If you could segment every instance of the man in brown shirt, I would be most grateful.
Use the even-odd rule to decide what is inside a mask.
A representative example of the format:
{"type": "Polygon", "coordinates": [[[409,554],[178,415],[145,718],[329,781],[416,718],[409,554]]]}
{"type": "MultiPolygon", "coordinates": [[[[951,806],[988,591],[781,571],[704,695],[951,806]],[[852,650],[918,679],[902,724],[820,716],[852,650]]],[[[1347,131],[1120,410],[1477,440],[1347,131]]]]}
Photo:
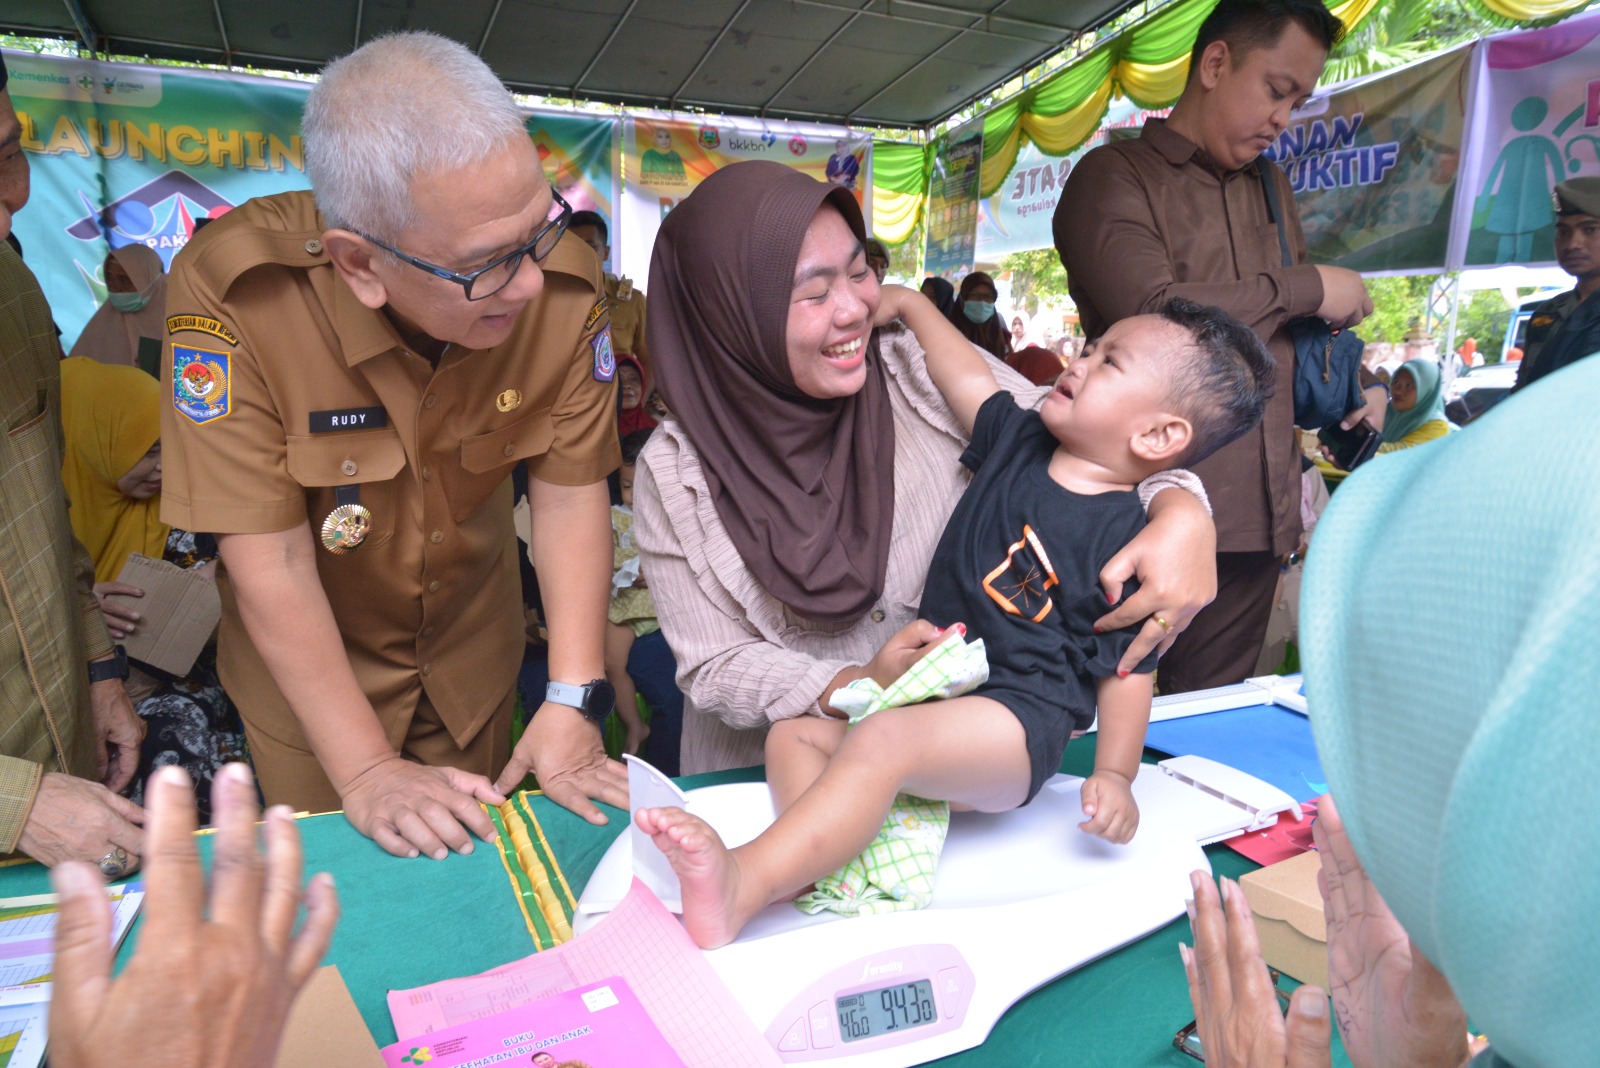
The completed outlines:
{"type": "Polygon", "coordinates": [[[551,678],[577,690],[603,677],[603,633],[611,560],[606,474],[618,465],[612,360],[599,265],[586,246],[562,233],[568,214],[549,186],[514,103],[486,65],[457,43],[415,32],[380,38],[330,66],[308,100],[303,127],[313,191],[252,200],[209,227],[176,258],[169,293],[165,372],[174,400],[164,414],[163,518],[181,527],[216,532],[225,568],[219,670],[241,711],[266,800],[316,810],[343,808],[352,824],[394,854],[440,858],[494,832],[478,801],[496,802],[532,767],[551,798],[600,823],[590,797],[626,805],[625,773],[605,757],[593,713],[546,700],[513,755],[509,746],[514,684],[525,640],[508,476],[519,461],[529,472],[535,553],[549,623],[551,678]]]}
{"type": "MultiPolygon", "coordinates": [[[[72,859],[95,863],[107,878],[120,878],[140,866],[143,810],[119,795],[135,772],[143,729],[120,680],[127,676],[126,659],[115,655],[94,595],[92,560],[72,535],[61,476],[60,347],[46,300],[35,278],[12,249],[0,241],[0,451],[0,747],[0,853],[22,852],[48,866],[72,859]]],[[[10,233],[12,217],[29,199],[29,171],[0,58],[0,240],[10,233]]]]}
{"type": "MultiPolygon", "coordinates": [[[[647,382],[651,373],[646,338],[646,301],[644,292],[638,289],[631,280],[605,272],[605,287],[608,303],[613,347],[617,353],[633,355],[645,370],[647,382]]],[[[570,227],[571,232],[594,249],[602,264],[608,262],[610,256],[609,229],[603,217],[595,211],[579,211],[574,213],[570,227]]]]}
{"type": "MultiPolygon", "coordinates": [[[[1309,98],[1341,25],[1318,0],[1223,0],[1199,28],[1185,91],[1167,120],[1148,120],[1138,139],[1111,143],[1088,153],[1070,175],[1053,220],[1055,240],[1087,335],[1092,341],[1120,318],[1151,312],[1172,296],[1220,306],[1255,329],[1278,361],[1278,388],[1260,427],[1195,466],[1212,501],[1217,529],[1218,594],[1164,656],[1157,676],[1162,693],[1181,692],[1241,681],[1253,673],[1269,618],[1280,558],[1295,549],[1300,537],[1300,464],[1293,424],[1293,348],[1285,325],[1296,316],[1317,314],[1337,327],[1354,325],[1372,311],[1361,277],[1348,269],[1304,264],[1305,242],[1297,213],[1286,220],[1296,266],[1285,267],[1256,160],[1286,126],[1291,111],[1309,98]]],[[[1272,166],[1282,204],[1294,203],[1286,174],[1272,166]]]]}

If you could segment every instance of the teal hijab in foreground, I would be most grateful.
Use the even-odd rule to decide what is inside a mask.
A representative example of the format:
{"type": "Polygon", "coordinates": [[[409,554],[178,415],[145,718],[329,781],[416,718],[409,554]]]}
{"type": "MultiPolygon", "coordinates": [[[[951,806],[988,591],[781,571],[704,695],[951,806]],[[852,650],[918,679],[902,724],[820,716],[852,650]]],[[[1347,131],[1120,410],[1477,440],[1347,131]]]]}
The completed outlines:
{"type": "Polygon", "coordinates": [[[1600,817],[1600,651],[1596,650],[1600,597],[1600,429],[1592,402],[1600,393],[1600,361],[1588,359],[1517,394],[1464,430],[1426,448],[1405,450],[1363,467],[1343,483],[1318,526],[1305,573],[1301,624],[1307,693],[1322,765],[1358,855],[1406,931],[1448,978],[1476,1027],[1488,1034],[1498,1057],[1520,1068],[1600,1064],[1600,817]]]}
{"type": "Polygon", "coordinates": [[[1382,440],[1386,443],[1399,441],[1426,423],[1436,420],[1446,420],[1439,367],[1431,360],[1419,358],[1408,361],[1395,371],[1395,376],[1406,372],[1416,385],[1416,403],[1407,411],[1397,411],[1391,400],[1385,412],[1382,440]]]}

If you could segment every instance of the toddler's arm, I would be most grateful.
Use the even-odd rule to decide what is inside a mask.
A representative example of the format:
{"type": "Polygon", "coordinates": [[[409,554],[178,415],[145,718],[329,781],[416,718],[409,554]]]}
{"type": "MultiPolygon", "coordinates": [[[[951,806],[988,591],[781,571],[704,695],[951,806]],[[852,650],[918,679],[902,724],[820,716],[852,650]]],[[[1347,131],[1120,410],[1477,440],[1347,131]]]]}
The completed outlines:
{"type": "Polygon", "coordinates": [[[1119,844],[1129,842],[1138,828],[1139,812],[1131,791],[1131,785],[1139,770],[1150,713],[1153,690],[1153,674],[1145,673],[1106,677],[1097,684],[1098,726],[1095,769],[1082,788],[1082,799],[1085,821],[1079,825],[1081,830],[1119,844]]]}
{"type": "Polygon", "coordinates": [[[927,297],[918,291],[900,285],[884,285],[875,324],[881,326],[897,318],[903,319],[925,352],[925,361],[930,375],[961,425],[971,433],[980,406],[1000,387],[984,358],[927,297]]]}

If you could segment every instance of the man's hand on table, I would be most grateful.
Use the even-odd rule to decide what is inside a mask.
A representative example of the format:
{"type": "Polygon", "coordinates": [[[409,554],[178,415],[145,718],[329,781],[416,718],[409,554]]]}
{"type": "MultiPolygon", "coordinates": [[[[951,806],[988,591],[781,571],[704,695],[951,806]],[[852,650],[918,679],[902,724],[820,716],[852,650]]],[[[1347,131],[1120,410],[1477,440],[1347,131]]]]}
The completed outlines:
{"type": "Polygon", "coordinates": [[[57,1068],[206,1068],[216,1065],[244,1068],[273,1065],[292,1002],[325,955],[340,910],[332,880],[326,873],[313,877],[304,895],[305,921],[298,935],[294,931],[301,904],[301,846],[291,813],[282,805],[269,810],[265,823],[266,857],[257,848],[255,790],[247,766],[234,763],[218,773],[212,791],[216,836],[209,904],[195,842],[196,816],[188,776],[177,768],[161,768],[149,782],[150,828],[143,925],[138,947],[122,974],[113,980],[112,913],[97,871],[84,864],[66,864],[51,874],[61,898],[50,1027],[50,1059],[57,1068]]]}
{"type": "Polygon", "coordinates": [[[37,795],[17,845],[20,852],[52,868],[66,861],[80,861],[97,866],[104,858],[113,857],[123,870],[111,878],[119,878],[138,869],[143,851],[145,812],[139,806],[92,781],[49,771],[42,776],[37,795]],[[119,849],[125,857],[116,858],[119,849]]]}
{"type": "Polygon", "coordinates": [[[501,805],[506,800],[485,777],[449,767],[429,767],[395,756],[381,761],[361,773],[341,790],[345,814],[350,823],[388,852],[401,857],[427,856],[442,861],[451,850],[465,854],[473,851],[472,833],[487,842],[496,840],[495,825],[479,804],[501,805]]]}
{"type": "Polygon", "coordinates": [[[146,732],[145,724],[135,711],[122,680],[112,679],[93,683],[89,687],[90,704],[95,727],[100,783],[114,793],[119,793],[131,782],[138,766],[141,746],[146,732]]]}
{"type": "Polygon", "coordinates": [[[546,797],[595,825],[607,824],[607,817],[591,802],[591,798],[625,810],[628,806],[627,772],[623,763],[607,758],[599,729],[574,708],[545,701],[535,713],[494,788],[509,794],[531,769],[546,797]]]}

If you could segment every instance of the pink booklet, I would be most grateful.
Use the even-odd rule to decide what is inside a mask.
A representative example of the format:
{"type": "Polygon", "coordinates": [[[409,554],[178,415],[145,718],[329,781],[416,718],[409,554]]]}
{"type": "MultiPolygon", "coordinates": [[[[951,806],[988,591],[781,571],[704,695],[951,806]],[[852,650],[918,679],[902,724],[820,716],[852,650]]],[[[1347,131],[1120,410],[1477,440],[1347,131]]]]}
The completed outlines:
{"type": "Polygon", "coordinates": [[[602,1068],[621,1065],[686,1068],[622,978],[614,976],[466,1023],[399,1042],[381,1051],[388,1068],[446,1068],[498,1064],[536,1068],[563,1068],[568,1065],[602,1068]]]}

